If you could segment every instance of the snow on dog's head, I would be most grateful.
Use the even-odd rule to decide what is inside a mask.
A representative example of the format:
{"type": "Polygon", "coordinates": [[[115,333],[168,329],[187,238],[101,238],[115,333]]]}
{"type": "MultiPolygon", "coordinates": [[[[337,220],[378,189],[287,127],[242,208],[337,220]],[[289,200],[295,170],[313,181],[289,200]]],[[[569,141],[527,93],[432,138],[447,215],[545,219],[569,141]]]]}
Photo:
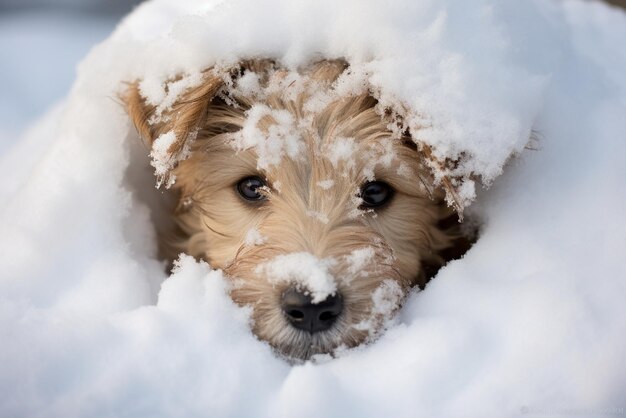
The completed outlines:
{"type": "MultiPolygon", "coordinates": [[[[224,270],[233,282],[232,297],[238,304],[252,306],[254,332],[288,357],[305,358],[343,346],[353,346],[378,335],[387,318],[395,312],[411,287],[424,284],[427,278],[425,268],[442,264],[441,251],[452,247],[459,235],[456,221],[443,228],[440,221],[457,216],[443,201],[443,193],[436,191],[424,157],[409,134],[391,130],[365,85],[345,92],[345,85],[355,86],[355,78],[344,61],[323,61],[295,70],[287,70],[268,60],[247,62],[225,72],[214,68],[205,71],[205,81],[190,89],[165,112],[141,96],[141,82],[133,85],[126,97],[129,114],[147,142],[160,149],[163,136],[178,133],[168,143],[167,163],[181,155],[179,163],[171,172],[155,171],[162,178],[167,178],[179,203],[174,216],[178,226],[175,239],[164,237],[163,244],[172,248],[170,259],[181,251],[203,259],[224,270]],[[382,294],[393,295],[382,310],[380,300],[382,294]]],[[[158,169],[165,164],[153,163],[158,169]]]]}

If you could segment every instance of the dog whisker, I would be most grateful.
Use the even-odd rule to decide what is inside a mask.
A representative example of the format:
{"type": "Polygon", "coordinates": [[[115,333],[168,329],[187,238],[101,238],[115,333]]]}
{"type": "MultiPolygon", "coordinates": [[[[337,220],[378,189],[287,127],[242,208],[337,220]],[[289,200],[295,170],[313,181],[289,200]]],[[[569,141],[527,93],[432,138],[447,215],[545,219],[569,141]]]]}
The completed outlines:
{"type": "Polygon", "coordinates": [[[211,227],[207,222],[208,222],[206,218],[202,220],[202,222],[204,226],[205,227],[215,234],[224,238],[227,238],[228,236],[229,235],[220,232],[211,227]]]}

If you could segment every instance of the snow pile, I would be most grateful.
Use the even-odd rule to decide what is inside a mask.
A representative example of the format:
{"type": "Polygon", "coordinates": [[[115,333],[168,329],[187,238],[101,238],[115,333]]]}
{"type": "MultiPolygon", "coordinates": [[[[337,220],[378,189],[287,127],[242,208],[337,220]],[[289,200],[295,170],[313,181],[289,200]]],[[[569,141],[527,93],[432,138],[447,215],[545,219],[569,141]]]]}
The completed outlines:
{"type": "MultiPolygon", "coordinates": [[[[626,18],[623,13],[595,3],[534,1],[514,2],[444,0],[347,1],[190,1],[159,0],[146,3],[124,20],[111,38],[93,50],[81,66],[78,78],[65,104],[55,109],[13,148],[0,155],[5,180],[0,184],[0,336],[0,416],[398,416],[496,416],[623,413],[626,378],[626,268],[623,263],[626,229],[625,143],[626,113],[626,18]],[[162,221],[150,161],[116,98],[126,82],[142,79],[142,90],[155,105],[166,107],[210,65],[225,66],[250,57],[271,57],[290,67],[323,57],[348,59],[356,81],[344,88],[369,88],[402,124],[397,129],[409,128],[441,178],[465,205],[478,195],[469,212],[483,224],[479,241],[464,258],[446,266],[423,292],[413,294],[384,335],[374,343],[299,366],[287,365],[249,332],[249,312],[231,303],[223,276],[205,264],[183,256],[169,279],[157,257],[153,223],[162,221]],[[511,155],[522,152],[534,128],[539,139],[536,151],[524,151],[486,191],[476,190],[474,180],[494,181],[511,155]],[[179,90],[163,88],[179,76],[179,90]]],[[[394,306],[397,290],[390,286],[373,295],[382,313],[394,306]]],[[[332,292],[329,277],[321,268],[319,292],[332,292]]],[[[354,255],[354,263],[365,262],[366,252],[354,255]]],[[[250,242],[263,239],[251,231],[250,242]]]]}
{"type": "MultiPolygon", "coordinates": [[[[184,88],[199,84],[202,70],[215,65],[227,68],[242,58],[268,57],[279,58],[284,65],[295,66],[320,58],[346,58],[351,64],[352,80],[341,87],[346,91],[369,88],[380,101],[380,108],[400,117],[401,130],[409,129],[422,146],[438,176],[453,179],[445,182],[460,209],[474,199],[474,182],[470,177],[478,176],[487,184],[500,174],[504,164],[511,154],[521,152],[529,140],[533,121],[542,99],[543,91],[557,60],[551,54],[542,54],[523,46],[551,33],[542,34],[519,27],[520,23],[530,21],[539,26],[546,21],[545,11],[526,6],[514,5],[504,7],[484,0],[469,4],[457,0],[444,3],[429,1],[412,2],[398,1],[392,5],[371,1],[365,5],[356,0],[339,2],[328,0],[290,4],[280,0],[262,2],[244,1],[227,2],[192,0],[172,8],[167,0],[161,0],[144,5],[119,28],[108,44],[123,43],[122,51],[111,51],[110,60],[126,60],[131,48],[134,65],[126,65],[127,77],[141,78],[141,90],[151,103],[158,105],[157,114],[169,107],[184,88]],[[463,31],[471,27],[480,29],[467,36],[463,31]],[[181,78],[168,83],[174,74],[181,78]]],[[[254,88],[256,80],[252,77],[244,85],[254,88]]]]}

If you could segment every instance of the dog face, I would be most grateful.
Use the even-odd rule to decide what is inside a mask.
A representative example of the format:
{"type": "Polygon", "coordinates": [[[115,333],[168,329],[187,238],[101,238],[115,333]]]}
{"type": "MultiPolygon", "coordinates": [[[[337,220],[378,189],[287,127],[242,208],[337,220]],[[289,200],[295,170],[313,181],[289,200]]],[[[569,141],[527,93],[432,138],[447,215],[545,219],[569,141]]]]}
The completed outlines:
{"type": "Polygon", "coordinates": [[[177,235],[164,238],[172,256],[182,251],[208,261],[212,267],[223,269],[232,282],[231,296],[236,303],[252,307],[253,331],[289,358],[306,359],[317,353],[328,353],[340,347],[352,347],[375,337],[399,306],[411,287],[425,284],[424,266],[441,263],[440,251],[450,246],[457,233],[455,229],[441,229],[437,225],[454,214],[443,203],[441,193],[435,191],[415,145],[409,137],[391,132],[376,110],[377,101],[365,92],[346,95],[339,91],[346,65],[340,62],[322,62],[299,72],[278,69],[268,62],[253,62],[235,74],[221,75],[187,93],[160,121],[155,118],[156,108],[147,105],[134,84],[125,100],[131,116],[144,137],[154,142],[153,155],[160,139],[176,134],[165,155],[177,153],[187,156],[165,175],[180,200],[175,215],[178,227],[177,235]],[[180,140],[187,133],[196,138],[180,140]]]}

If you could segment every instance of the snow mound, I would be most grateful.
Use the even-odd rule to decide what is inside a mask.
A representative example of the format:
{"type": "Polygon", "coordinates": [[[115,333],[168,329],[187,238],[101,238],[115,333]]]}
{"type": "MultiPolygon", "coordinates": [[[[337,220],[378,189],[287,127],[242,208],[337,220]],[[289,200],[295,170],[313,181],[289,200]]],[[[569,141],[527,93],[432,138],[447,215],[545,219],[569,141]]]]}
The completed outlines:
{"type": "MultiPolygon", "coordinates": [[[[593,416],[623,413],[626,382],[626,309],[625,224],[626,110],[626,15],[596,2],[420,0],[262,1],[153,0],[139,6],[80,66],[78,78],[66,102],[49,113],[20,142],[0,155],[5,180],[0,185],[0,416],[80,416],[360,416],[429,417],[587,414],[593,416]],[[156,204],[162,197],[154,187],[153,168],[166,172],[174,163],[167,151],[179,138],[166,134],[152,151],[152,165],[118,99],[128,83],[140,80],[143,95],[164,112],[183,91],[201,80],[202,71],[213,66],[227,68],[246,58],[273,58],[289,69],[323,58],[349,61],[352,80],[341,87],[344,92],[370,90],[393,129],[410,131],[455,205],[482,221],[481,238],[465,257],[446,266],[423,292],[414,292],[382,337],[374,343],[295,366],[285,363],[249,331],[249,311],[231,303],[222,273],[183,255],[169,278],[157,256],[153,223],[163,221],[156,204]],[[534,130],[538,141],[525,151],[534,130]],[[494,185],[487,191],[476,187],[480,182],[494,185]]],[[[381,313],[391,310],[398,291],[390,285],[373,296],[381,313]]],[[[319,266],[319,294],[333,292],[327,272],[319,266]]],[[[239,87],[255,90],[255,79],[249,78],[239,87]]],[[[355,264],[363,262],[366,252],[353,255],[355,264]]],[[[250,243],[264,239],[252,230],[250,243]]],[[[336,149],[337,160],[346,150],[336,149]]]]}
{"type": "MultiPolygon", "coordinates": [[[[478,1],[470,5],[458,0],[442,4],[430,1],[411,2],[397,1],[392,6],[378,2],[329,1],[286,3],[282,0],[260,1],[190,1],[174,6],[167,0],[146,3],[129,17],[108,42],[111,63],[119,63],[111,71],[120,71],[119,62],[123,60],[126,80],[141,79],[141,92],[157,109],[157,115],[171,106],[179,95],[202,80],[202,71],[211,67],[229,68],[242,59],[273,58],[288,67],[296,67],[318,59],[346,59],[351,66],[349,79],[339,88],[346,94],[366,88],[378,99],[380,112],[391,114],[391,127],[400,131],[410,131],[427,158],[438,180],[443,181],[450,201],[460,211],[475,198],[476,178],[488,185],[496,178],[511,155],[519,154],[530,141],[532,125],[543,98],[544,90],[558,62],[554,55],[525,47],[538,38],[548,42],[554,38],[543,10],[525,6],[501,6],[488,1],[478,1]],[[536,33],[519,27],[520,21],[530,21],[547,33],[536,33]],[[467,37],[463,31],[480,27],[467,37]],[[132,64],[127,61],[132,49],[132,64]]],[[[262,167],[273,163],[266,149],[260,161],[262,167]]],[[[245,145],[254,133],[244,129],[240,143],[245,145]]],[[[262,117],[269,109],[255,109],[250,119],[262,117]]],[[[251,76],[242,85],[254,90],[256,80],[251,76]]]]}

